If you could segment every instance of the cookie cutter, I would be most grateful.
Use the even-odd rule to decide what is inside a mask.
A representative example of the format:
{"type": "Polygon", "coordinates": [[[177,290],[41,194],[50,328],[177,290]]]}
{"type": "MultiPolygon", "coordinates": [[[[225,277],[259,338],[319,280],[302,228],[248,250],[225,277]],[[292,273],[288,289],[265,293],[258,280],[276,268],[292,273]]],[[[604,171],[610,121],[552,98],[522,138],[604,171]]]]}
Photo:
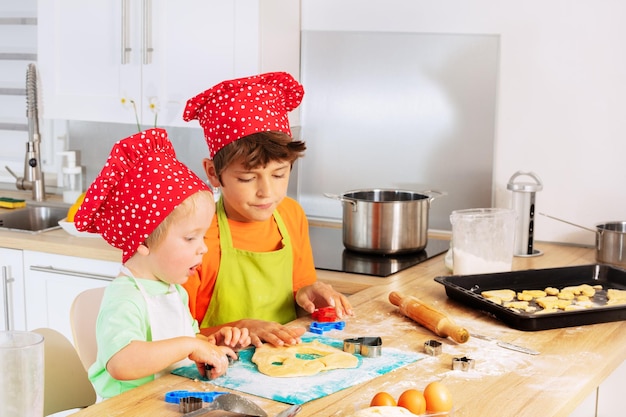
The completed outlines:
{"type": "Polygon", "coordinates": [[[334,322],[337,318],[336,312],[334,307],[324,307],[316,310],[312,313],[312,317],[315,321],[322,322],[334,322]]]}
{"type": "Polygon", "coordinates": [[[442,353],[442,343],[436,340],[429,340],[424,343],[424,349],[425,353],[431,356],[436,356],[442,353]]]}
{"type": "Polygon", "coordinates": [[[329,322],[325,322],[321,323],[319,322],[313,321],[310,326],[309,331],[316,334],[322,334],[325,332],[336,329],[339,330],[343,330],[345,327],[345,321],[329,322]]]}
{"type": "Polygon", "coordinates": [[[381,355],[382,347],[382,339],[379,337],[360,337],[354,338],[344,339],[343,346],[343,350],[348,353],[355,354],[359,354],[364,357],[378,357],[381,355]]]}
{"type": "Polygon", "coordinates": [[[179,411],[182,413],[188,413],[202,408],[203,404],[203,400],[201,398],[193,396],[185,397],[180,398],[179,407],[179,411]]]}
{"type": "MultiPolygon", "coordinates": [[[[214,368],[214,366],[207,363],[205,363],[204,366],[204,368],[206,372],[207,378],[210,379],[209,376],[210,371],[214,368]]],[[[226,354],[227,357],[229,366],[233,364],[237,361],[239,360],[239,355],[237,352],[237,358],[235,359],[227,355],[226,354]]]]}
{"type": "Polygon", "coordinates": [[[468,357],[462,357],[458,358],[453,358],[452,361],[452,369],[454,370],[469,371],[469,370],[474,368],[475,363],[474,359],[466,358],[468,357]]]}
{"type": "Polygon", "coordinates": [[[227,394],[229,392],[211,391],[197,391],[179,390],[174,391],[170,391],[165,394],[165,401],[169,403],[179,404],[183,398],[198,398],[202,401],[207,402],[211,402],[218,396],[223,394],[227,394]]]}

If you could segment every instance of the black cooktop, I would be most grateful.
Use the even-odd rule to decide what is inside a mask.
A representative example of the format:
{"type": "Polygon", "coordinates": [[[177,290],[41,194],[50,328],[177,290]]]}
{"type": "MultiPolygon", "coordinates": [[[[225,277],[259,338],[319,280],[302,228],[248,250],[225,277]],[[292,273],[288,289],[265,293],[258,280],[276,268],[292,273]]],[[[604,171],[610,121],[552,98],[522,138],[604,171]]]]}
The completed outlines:
{"type": "Polygon", "coordinates": [[[383,277],[387,277],[395,273],[418,264],[422,262],[447,251],[450,244],[449,240],[429,239],[426,248],[420,252],[398,255],[380,255],[357,252],[345,249],[343,244],[342,229],[329,227],[309,226],[310,238],[313,251],[315,267],[319,269],[383,277]]]}

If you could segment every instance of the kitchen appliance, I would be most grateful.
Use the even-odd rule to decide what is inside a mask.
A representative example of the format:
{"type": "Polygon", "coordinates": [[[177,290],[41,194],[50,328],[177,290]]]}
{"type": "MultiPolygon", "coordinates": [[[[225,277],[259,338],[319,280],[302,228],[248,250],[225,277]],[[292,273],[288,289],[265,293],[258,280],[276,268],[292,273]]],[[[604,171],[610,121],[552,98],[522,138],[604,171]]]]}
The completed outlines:
{"type": "Polygon", "coordinates": [[[433,199],[445,194],[437,191],[427,191],[419,193],[411,191],[388,189],[363,189],[346,192],[340,195],[325,194],[328,198],[333,198],[341,201],[343,206],[343,243],[346,248],[354,251],[381,254],[397,254],[413,252],[418,252],[424,249],[427,243],[427,238],[430,204],[433,199]]]}
{"type": "Polygon", "coordinates": [[[447,251],[450,246],[450,240],[429,238],[424,250],[407,254],[387,255],[357,252],[346,249],[343,243],[343,232],[341,227],[309,225],[309,231],[311,244],[316,268],[326,270],[382,277],[386,277],[403,270],[411,267],[447,251]]]}
{"type": "Polygon", "coordinates": [[[514,255],[522,257],[535,256],[542,255],[541,251],[533,249],[534,235],[535,193],[543,189],[543,185],[539,177],[533,172],[518,171],[508,180],[507,189],[512,191],[512,208],[517,214],[515,234],[515,244],[514,255]],[[519,177],[530,177],[534,182],[523,181],[519,181],[519,177]]]}

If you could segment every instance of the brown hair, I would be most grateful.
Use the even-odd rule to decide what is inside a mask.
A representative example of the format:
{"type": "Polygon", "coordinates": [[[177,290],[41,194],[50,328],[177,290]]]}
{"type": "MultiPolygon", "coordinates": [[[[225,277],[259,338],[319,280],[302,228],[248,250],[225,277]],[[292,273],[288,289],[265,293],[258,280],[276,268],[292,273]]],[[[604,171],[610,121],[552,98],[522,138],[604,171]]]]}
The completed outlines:
{"type": "Polygon", "coordinates": [[[181,203],[172,210],[169,215],[165,217],[162,221],[145,240],[145,245],[149,248],[157,247],[163,240],[167,234],[169,227],[180,219],[188,216],[197,210],[198,201],[205,199],[213,201],[214,199],[213,193],[209,191],[199,191],[189,196],[181,203]]]}
{"type": "Polygon", "coordinates": [[[219,151],[218,151],[213,160],[216,173],[219,179],[222,172],[234,161],[241,161],[245,169],[251,169],[266,165],[272,161],[289,161],[292,165],[299,157],[303,156],[306,146],[303,141],[295,141],[286,133],[275,131],[266,131],[252,134],[241,138],[227,145],[219,151]]]}

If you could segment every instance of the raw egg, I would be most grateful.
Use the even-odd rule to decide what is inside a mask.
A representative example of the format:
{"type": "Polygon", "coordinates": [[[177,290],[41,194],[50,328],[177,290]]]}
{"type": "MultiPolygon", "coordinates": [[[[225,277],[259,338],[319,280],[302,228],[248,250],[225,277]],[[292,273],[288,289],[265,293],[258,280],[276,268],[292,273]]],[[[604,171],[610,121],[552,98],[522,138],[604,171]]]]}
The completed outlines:
{"type": "Polygon", "coordinates": [[[447,387],[440,382],[435,381],[428,384],[425,388],[423,393],[426,404],[426,410],[429,412],[445,412],[450,411],[453,407],[453,403],[451,394],[447,387]]]}
{"type": "Polygon", "coordinates": [[[378,392],[372,399],[370,403],[370,407],[375,406],[395,406],[397,405],[396,401],[392,395],[386,392],[378,392]]]}
{"type": "Polygon", "coordinates": [[[414,389],[410,389],[403,392],[398,399],[397,405],[406,409],[417,415],[424,414],[426,410],[426,400],[422,392],[418,390],[414,389]]]}

